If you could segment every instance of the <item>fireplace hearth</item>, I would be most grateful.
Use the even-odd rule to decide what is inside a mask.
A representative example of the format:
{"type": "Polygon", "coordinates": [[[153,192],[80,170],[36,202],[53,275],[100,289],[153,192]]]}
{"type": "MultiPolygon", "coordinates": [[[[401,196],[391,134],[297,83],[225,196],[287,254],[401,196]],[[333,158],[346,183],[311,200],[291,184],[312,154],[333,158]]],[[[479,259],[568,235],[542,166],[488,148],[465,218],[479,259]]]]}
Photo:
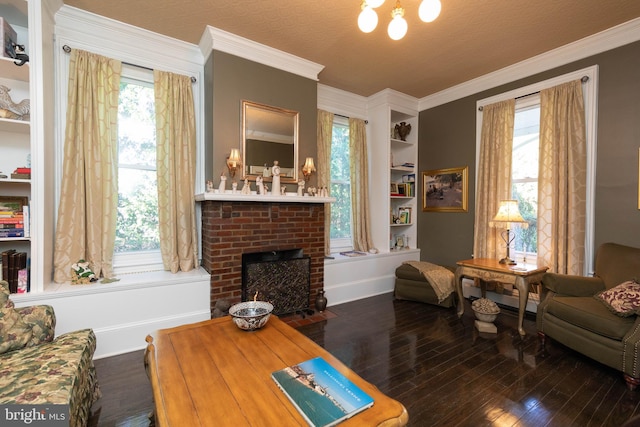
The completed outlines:
{"type": "Polygon", "coordinates": [[[249,253],[242,254],[242,301],[252,300],[255,296],[260,300],[268,301],[274,305],[273,313],[279,315],[303,312],[308,306],[310,291],[310,267],[311,261],[310,257],[304,255],[302,249],[283,250],[249,253]]]}

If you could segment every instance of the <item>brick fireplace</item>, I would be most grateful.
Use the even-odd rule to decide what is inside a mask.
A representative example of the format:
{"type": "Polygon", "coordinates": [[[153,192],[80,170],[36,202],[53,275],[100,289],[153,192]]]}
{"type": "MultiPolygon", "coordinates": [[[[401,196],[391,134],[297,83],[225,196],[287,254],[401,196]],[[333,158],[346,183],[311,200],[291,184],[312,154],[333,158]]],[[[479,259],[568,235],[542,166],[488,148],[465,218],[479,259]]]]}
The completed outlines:
{"type": "Polygon", "coordinates": [[[232,303],[240,302],[242,293],[242,254],[251,252],[274,251],[301,248],[306,256],[310,256],[311,260],[309,307],[319,290],[323,288],[324,274],[324,203],[302,203],[258,201],[214,200],[202,200],[201,204],[202,210],[202,266],[211,274],[210,295],[210,308],[212,312],[217,300],[224,299],[232,303]]]}

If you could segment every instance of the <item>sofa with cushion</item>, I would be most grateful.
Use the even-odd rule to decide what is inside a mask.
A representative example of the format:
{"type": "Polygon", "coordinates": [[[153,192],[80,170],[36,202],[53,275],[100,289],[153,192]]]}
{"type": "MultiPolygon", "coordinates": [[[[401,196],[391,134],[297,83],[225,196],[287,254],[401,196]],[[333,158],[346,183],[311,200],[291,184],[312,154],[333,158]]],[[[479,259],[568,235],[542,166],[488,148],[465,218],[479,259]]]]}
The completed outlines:
{"type": "Polygon", "coordinates": [[[63,334],[54,338],[56,318],[53,308],[47,305],[39,305],[16,308],[9,297],[9,288],[6,281],[0,281],[0,404],[40,405],[44,404],[69,405],[69,425],[73,427],[86,426],[89,419],[92,404],[99,396],[93,358],[96,345],[96,337],[91,329],[85,329],[63,334]]]}
{"type": "Polygon", "coordinates": [[[542,278],[543,289],[541,302],[537,311],[537,325],[538,333],[543,345],[546,336],[595,360],[622,372],[629,388],[633,390],[640,384],[640,317],[637,312],[640,307],[640,286],[637,282],[640,278],[640,249],[613,243],[605,243],[599,247],[596,255],[594,277],[588,277],[547,273],[542,278]]]}

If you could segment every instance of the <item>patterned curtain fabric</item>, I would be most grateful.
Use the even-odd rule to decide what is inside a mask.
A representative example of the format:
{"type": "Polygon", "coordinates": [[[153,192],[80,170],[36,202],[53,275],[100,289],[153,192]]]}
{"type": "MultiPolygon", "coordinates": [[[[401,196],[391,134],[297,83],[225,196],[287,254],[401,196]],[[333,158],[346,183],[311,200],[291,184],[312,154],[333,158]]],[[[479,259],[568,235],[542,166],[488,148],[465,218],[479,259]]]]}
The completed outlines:
{"type": "Polygon", "coordinates": [[[70,62],[63,170],[54,252],[54,280],[59,283],[69,281],[71,265],[82,259],[90,262],[90,267],[97,276],[113,277],[113,254],[116,230],[116,219],[118,199],[117,168],[117,119],[121,62],[80,50],[74,49],[71,53],[70,62]]]}
{"type": "Polygon", "coordinates": [[[196,139],[194,102],[190,77],[154,70],[154,83],[156,123],[159,231],[161,252],[165,270],[175,273],[179,271],[190,271],[198,266],[194,192],[195,186],[195,157],[196,139]]]}
{"type": "Polygon", "coordinates": [[[361,119],[349,118],[350,140],[349,139],[350,158],[350,173],[352,214],[353,220],[352,224],[353,242],[354,250],[361,251],[368,251],[373,247],[371,235],[370,224],[368,184],[368,162],[366,136],[365,122],[361,119]]]}
{"type": "Polygon", "coordinates": [[[498,211],[500,200],[511,199],[511,171],[513,136],[515,112],[515,100],[511,99],[483,107],[480,153],[478,169],[478,176],[474,230],[474,258],[481,258],[502,259],[507,251],[498,229],[490,226],[490,222],[498,211]]]}
{"type": "Polygon", "coordinates": [[[584,104],[581,80],[577,80],[541,91],[539,195],[538,193],[538,260],[540,264],[548,266],[550,271],[558,273],[579,275],[583,273],[586,205],[586,138],[584,104]]]}
{"type": "MultiPolygon", "coordinates": [[[[316,166],[318,186],[326,186],[330,192],[331,173],[330,175],[331,155],[331,149],[333,130],[333,121],[334,115],[326,111],[318,110],[317,117],[317,150],[318,162],[316,166]]],[[[324,235],[325,247],[325,255],[330,255],[330,240],[331,218],[331,203],[325,203],[324,235]]]]}

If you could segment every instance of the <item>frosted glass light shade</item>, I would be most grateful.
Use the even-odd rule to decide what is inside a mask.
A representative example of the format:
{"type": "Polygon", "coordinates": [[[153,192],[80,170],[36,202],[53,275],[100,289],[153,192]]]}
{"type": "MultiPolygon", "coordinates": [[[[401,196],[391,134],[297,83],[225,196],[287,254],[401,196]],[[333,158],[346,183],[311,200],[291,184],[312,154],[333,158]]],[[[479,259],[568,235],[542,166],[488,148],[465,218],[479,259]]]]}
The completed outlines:
{"type": "Polygon", "coordinates": [[[367,5],[372,8],[377,8],[381,6],[384,2],[384,0],[367,0],[367,5]]]}
{"type": "Polygon", "coordinates": [[[441,4],[440,0],[423,0],[419,7],[419,15],[420,19],[424,22],[431,22],[435,20],[439,15],[441,11],[441,4]]]}
{"type": "Polygon", "coordinates": [[[395,40],[399,40],[403,38],[406,34],[408,29],[408,25],[405,19],[400,14],[396,14],[393,18],[388,27],[388,34],[391,39],[395,40]]]}
{"type": "Polygon", "coordinates": [[[367,4],[362,10],[358,18],[358,25],[361,31],[365,33],[369,33],[373,31],[376,27],[378,22],[378,17],[375,11],[367,4]]]}

